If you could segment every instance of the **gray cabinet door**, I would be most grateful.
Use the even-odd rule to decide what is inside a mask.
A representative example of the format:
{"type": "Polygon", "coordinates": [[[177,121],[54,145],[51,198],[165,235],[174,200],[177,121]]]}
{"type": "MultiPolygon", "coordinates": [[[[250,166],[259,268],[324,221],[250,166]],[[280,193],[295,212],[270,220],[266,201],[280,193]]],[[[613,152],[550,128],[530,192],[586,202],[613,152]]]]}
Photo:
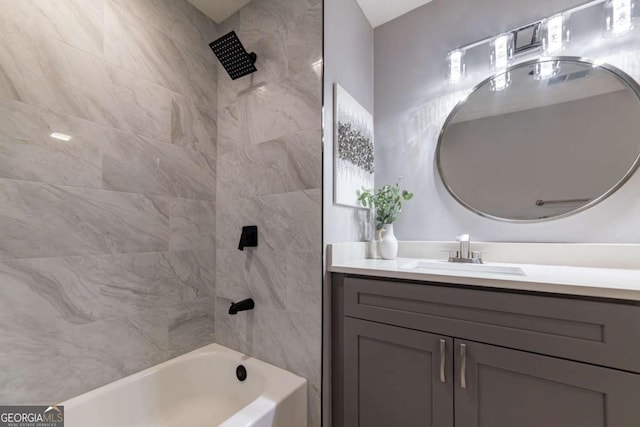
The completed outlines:
{"type": "Polygon", "coordinates": [[[453,427],[453,339],[412,330],[346,317],[344,327],[344,425],[351,427],[453,427]]]}
{"type": "Polygon", "coordinates": [[[456,427],[627,427],[640,426],[640,375],[494,346],[456,339],[454,352],[455,364],[455,411],[456,427]]]}

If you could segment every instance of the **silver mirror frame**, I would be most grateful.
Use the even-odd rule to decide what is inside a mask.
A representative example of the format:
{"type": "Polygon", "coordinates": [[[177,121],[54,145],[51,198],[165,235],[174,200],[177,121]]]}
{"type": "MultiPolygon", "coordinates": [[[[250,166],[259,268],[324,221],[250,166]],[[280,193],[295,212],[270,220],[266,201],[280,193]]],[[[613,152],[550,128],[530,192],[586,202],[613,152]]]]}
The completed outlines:
{"type": "Polygon", "coordinates": [[[583,205],[566,213],[546,218],[521,220],[498,217],[481,211],[471,206],[459,197],[445,180],[441,162],[441,148],[446,130],[459,111],[476,91],[488,84],[496,77],[506,72],[534,65],[541,60],[558,61],[579,63],[606,70],[612,73],[635,94],[640,102],[640,86],[631,76],[614,66],[604,63],[600,63],[589,58],[568,56],[556,56],[552,57],[545,57],[514,64],[502,73],[492,75],[474,87],[472,91],[453,108],[443,125],[439,134],[435,155],[435,162],[441,182],[451,196],[459,203],[470,211],[482,217],[502,222],[519,224],[540,223],[565,218],[582,212],[602,202],[621,188],[640,167],[640,145],[637,157],[631,166],[619,181],[605,193],[583,205]]]}

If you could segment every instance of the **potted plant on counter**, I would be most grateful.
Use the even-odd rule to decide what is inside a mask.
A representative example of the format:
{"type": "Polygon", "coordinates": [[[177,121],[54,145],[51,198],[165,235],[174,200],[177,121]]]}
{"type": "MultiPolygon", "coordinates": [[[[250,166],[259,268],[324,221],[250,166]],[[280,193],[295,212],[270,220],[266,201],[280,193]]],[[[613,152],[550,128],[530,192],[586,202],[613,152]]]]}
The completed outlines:
{"type": "Polygon", "coordinates": [[[379,245],[381,258],[391,260],[396,259],[398,251],[398,242],[394,234],[393,225],[398,219],[403,207],[404,202],[412,199],[414,195],[406,190],[401,190],[399,186],[402,176],[395,185],[386,185],[374,191],[365,189],[359,194],[358,201],[365,207],[374,208],[376,217],[376,227],[378,238],[381,241],[379,245]]]}

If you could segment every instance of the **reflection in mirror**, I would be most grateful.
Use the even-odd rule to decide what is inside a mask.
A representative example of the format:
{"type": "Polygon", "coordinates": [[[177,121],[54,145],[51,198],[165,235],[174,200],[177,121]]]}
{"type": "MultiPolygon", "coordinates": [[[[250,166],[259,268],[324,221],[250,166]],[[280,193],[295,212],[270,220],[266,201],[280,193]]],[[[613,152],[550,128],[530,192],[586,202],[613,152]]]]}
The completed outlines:
{"type": "Polygon", "coordinates": [[[436,157],[440,174],[447,189],[459,202],[476,213],[497,219],[517,221],[540,220],[574,213],[601,201],[619,188],[636,168],[640,149],[640,107],[638,86],[630,77],[612,67],[573,58],[554,58],[520,64],[508,70],[511,84],[502,90],[492,81],[504,78],[499,75],[479,85],[467,99],[459,104],[447,120],[441,134],[436,157]]]}

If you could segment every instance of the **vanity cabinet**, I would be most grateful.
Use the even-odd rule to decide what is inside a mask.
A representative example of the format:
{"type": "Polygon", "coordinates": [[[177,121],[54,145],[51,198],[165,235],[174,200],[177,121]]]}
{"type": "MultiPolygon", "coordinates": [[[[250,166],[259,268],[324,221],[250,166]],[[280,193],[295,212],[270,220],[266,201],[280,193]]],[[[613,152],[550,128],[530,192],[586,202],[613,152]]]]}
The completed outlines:
{"type": "Polygon", "coordinates": [[[489,345],[461,340],[455,340],[455,413],[456,427],[467,427],[631,427],[640,425],[640,375],[556,358],[489,345]]]}
{"type": "Polygon", "coordinates": [[[345,369],[345,397],[344,408],[345,426],[387,427],[392,426],[415,427],[453,427],[453,376],[453,339],[418,331],[350,318],[346,318],[344,323],[345,339],[344,357],[345,369]]]}
{"type": "Polygon", "coordinates": [[[385,280],[334,274],[332,280],[332,427],[425,426],[450,427],[629,427],[640,426],[640,367],[636,358],[640,337],[640,307],[630,304],[449,286],[438,284],[385,280]]]}

